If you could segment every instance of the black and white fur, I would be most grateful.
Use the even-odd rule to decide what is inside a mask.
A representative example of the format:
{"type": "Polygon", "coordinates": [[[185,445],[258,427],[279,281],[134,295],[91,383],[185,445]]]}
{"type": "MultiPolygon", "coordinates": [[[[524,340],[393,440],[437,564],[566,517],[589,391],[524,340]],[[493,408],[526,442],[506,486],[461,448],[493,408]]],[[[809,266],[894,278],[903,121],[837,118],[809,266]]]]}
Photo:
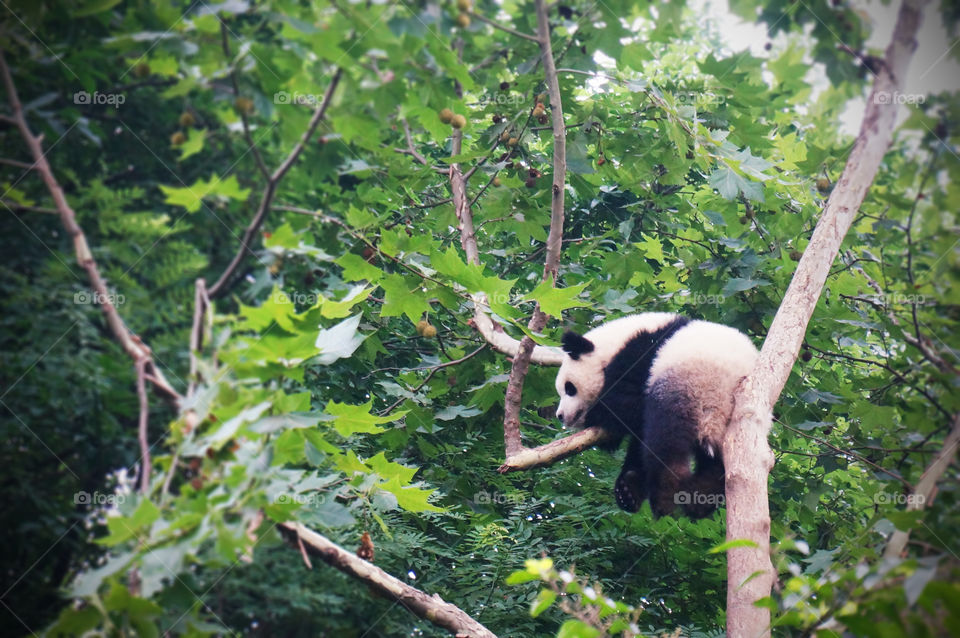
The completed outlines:
{"type": "Polygon", "coordinates": [[[697,518],[710,515],[724,494],[724,471],[721,452],[724,434],[732,411],[734,390],[739,381],[750,372],[759,353],[748,337],[734,328],[669,313],[640,313],[605,323],[582,335],[568,331],[563,338],[564,357],[555,384],[561,398],[556,415],[568,427],[602,426],[616,434],[614,446],[629,435],[629,444],[623,467],[614,487],[617,504],[626,511],[636,512],[647,498],[656,517],[671,514],[678,503],[689,517],[697,518]]]}

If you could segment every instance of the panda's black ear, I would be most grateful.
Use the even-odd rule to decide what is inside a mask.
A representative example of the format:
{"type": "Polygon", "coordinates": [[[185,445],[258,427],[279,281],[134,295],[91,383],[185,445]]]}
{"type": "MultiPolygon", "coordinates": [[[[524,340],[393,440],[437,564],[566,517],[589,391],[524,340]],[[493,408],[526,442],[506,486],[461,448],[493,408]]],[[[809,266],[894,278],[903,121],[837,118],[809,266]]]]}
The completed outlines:
{"type": "Polygon", "coordinates": [[[595,347],[593,343],[583,336],[572,331],[566,331],[562,338],[562,345],[563,349],[572,359],[577,360],[582,355],[593,351],[595,347]]]}

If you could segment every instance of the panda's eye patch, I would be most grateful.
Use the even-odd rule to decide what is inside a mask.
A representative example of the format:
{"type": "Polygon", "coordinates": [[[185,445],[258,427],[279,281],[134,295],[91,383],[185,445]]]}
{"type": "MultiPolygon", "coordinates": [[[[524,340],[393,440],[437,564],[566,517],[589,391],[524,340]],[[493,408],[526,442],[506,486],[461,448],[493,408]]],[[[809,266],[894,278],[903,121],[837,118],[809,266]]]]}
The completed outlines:
{"type": "Polygon", "coordinates": [[[569,396],[576,396],[577,390],[574,384],[568,381],[564,385],[565,393],[569,396]]]}

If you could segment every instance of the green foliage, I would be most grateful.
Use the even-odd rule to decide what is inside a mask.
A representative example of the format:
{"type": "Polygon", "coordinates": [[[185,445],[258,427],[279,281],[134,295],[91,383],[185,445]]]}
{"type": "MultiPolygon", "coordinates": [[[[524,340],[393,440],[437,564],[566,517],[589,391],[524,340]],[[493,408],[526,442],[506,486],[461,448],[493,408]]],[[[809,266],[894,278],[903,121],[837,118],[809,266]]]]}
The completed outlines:
{"type": "MultiPolygon", "coordinates": [[[[562,330],[637,311],[664,310],[735,325],[761,342],[852,143],[835,125],[848,99],[865,93],[865,69],[835,45],[834,32],[858,51],[869,25],[846,4],[737,1],[731,8],[781,34],[765,55],[736,54],[683,3],[577,2],[552,8],[553,45],[561,72],[568,164],[563,252],[557,278],[544,282],[542,260],[549,219],[553,137],[530,113],[544,88],[539,46],[475,20],[464,29],[448,4],[313,3],[12,2],[0,23],[27,117],[38,132],[123,318],[178,389],[197,386],[178,414],[151,397],[152,480],[147,495],[135,492],[137,404],[131,363],[110,337],[57,217],[32,210],[52,205],[42,181],[14,166],[0,164],[6,214],[0,240],[10,267],[2,282],[3,460],[8,485],[5,515],[4,625],[64,636],[96,630],[113,635],[444,635],[318,561],[307,571],[298,551],[283,544],[275,524],[296,519],[350,549],[366,530],[376,543],[376,566],[462,608],[499,635],[591,636],[599,633],[721,635],[726,591],[723,513],[697,522],[617,511],[611,492],[621,456],[593,449],[549,467],[503,476],[502,407],[509,362],[483,345],[471,322],[475,293],[483,293],[499,326],[519,339],[536,304],[555,317],[537,341],[556,345],[562,330]],[[187,346],[197,277],[213,282],[242,247],[242,269],[208,317],[193,379],[187,346]],[[481,264],[466,263],[447,175],[454,161],[467,171],[481,264]],[[304,151],[276,187],[273,207],[252,243],[240,245],[268,184],[259,161],[272,173],[302,139],[304,151]],[[337,67],[343,77],[314,136],[302,136],[337,67]],[[462,148],[455,158],[443,109],[466,116],[462,148]],[[810,61],[824,63],[830,87],[819,85],[810,61]]],[[[956,95],[945,92],[911,107],[835,263],[776,413],[770,507],[781,588],[768,601],[778,634],[935,635],[958,629],[957,563],[948,546],[960,521],[954,469],[922,512],[904,512],[907,499],[960,408],[956,385],[958,255],[952,234],[960,201],[956,95]],[[902,560],[881,560],[893,529],[910,529],[912,542],[902,560]]],[[[544,444],[565,434],[552,417],[554,370],[533,368],[524,383],[523,444],[544,444]]],[[[473,10],[531,34],[537,25],[529,4],[476,4],[473,10]]],[[[5,154],[25,160],[17,130],[0,127],[5,154]]]]}

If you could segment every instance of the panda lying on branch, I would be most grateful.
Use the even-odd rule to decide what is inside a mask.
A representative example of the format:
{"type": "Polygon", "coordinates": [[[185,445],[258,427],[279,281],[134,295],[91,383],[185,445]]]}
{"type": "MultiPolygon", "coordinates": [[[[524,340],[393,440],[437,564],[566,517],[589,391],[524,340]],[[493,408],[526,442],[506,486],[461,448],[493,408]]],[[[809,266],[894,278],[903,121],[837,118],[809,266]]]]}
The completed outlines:
{"type": "Polygon", "coordinates": [[[636,513],[647,498],[656,517],[672,513],[678,503],[691,519],[710,515],[724,495],[723,438],[733,407],[733,393],[739,381],[751,371],[759,354],[749,338],[734,328],[669,313],[642,313],[604,323],[583,335],[567,331],[562,340],[565,355],[555,383],[561,398],[556,415],[568,427],[600,426],[616,434],[612,447],[616,448],[625,436],[630,436],[623,468],[615,483],[615,496],[620,509],[636,513]]]}

